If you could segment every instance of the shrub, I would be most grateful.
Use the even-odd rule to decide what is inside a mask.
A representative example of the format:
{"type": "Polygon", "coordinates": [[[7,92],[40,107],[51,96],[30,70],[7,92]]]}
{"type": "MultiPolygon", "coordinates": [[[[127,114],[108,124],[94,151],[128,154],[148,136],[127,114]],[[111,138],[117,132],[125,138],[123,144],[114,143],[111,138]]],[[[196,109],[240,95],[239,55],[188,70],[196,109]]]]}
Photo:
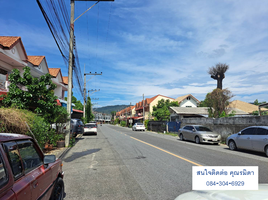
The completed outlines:
{"type": "Polygon", "coordinates": [[[27,135],[33,137],[27,126],[28,125],[39,145],[42,149],[44,147],[45,143],[50,143],[54,145],[56,145],[56,143],[59,137],[62,137],[57,134],[55,134],[55,130],[50,130],[50,124],[49,124],[40,116],[30,111],[26,110],[10,108],[1,108],[0,111],[0,129],[2,132],[11,133],[15,133],[27,135]]]}
{"type": "Polygon", "coordinates": [[[124,127],[126,126],[126,122],[125,121],[121,121],[120,124],[123,128],[124,127]]]}
{"type": "Polygon", "coordinates": [[[149,120],[148,119],[144,121],[145,128],[148,130],[148,124],[149,120]]]}

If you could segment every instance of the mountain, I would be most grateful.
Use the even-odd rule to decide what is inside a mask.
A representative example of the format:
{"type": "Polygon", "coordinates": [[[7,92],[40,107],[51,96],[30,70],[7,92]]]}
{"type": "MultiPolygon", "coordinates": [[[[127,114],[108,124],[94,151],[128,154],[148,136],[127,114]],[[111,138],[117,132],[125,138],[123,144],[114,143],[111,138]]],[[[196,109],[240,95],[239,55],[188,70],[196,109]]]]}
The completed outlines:
{"type": "Polygon", "coordinates": [[[112,106],[107,106],[94,109],[94,111],[101,113],[110,114],[111,114],[112,111],[116,111],[117,112],[123,110],[125,108],[131,106],[129,105],[116,105],[112,106]]]}

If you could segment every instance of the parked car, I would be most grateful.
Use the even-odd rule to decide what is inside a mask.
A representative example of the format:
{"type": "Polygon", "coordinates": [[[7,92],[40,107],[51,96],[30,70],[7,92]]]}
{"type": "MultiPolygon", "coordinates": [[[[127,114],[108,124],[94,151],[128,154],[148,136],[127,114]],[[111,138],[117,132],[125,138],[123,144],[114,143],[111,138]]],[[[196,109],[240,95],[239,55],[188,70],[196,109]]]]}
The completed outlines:
{"type": "Polygon", "coordinates": [[[252,126],[246,128],[235,134],[230,135],[227,139],[226,143],[229,147],[230,150],[243,149],[251,150],[260,152],[264,152],[268,157],[268,126],[252,126]]]}
{"type": "Polygon", "coordinates": [[[92,133],[97,135],[97,124],[95,123],[88,123],[84,125],[84,134],[92,134],[92,133]]]}
{"type": "Polygon", "coordinates": [[[74,137],[75,137],[79,134],[83,134],[84,132],[84,126],[83,122],[79,119],[71,119],[71,126],[73,127],[71,127],[74,137]]]}
{"type": "Polygon", "coordinates": [[[181,141],[186,140],[195,141],[197,144],[202,143],[207,143],[216,144],[220,143],[221,139],[221,135],[217,133],[214,132],[208,128],[204,126],[198,125],[187,125],[180,129],[179,128],[178,135],[181,141]]]}
{"type": "Polygon", "coordinates": [[[132,127],[132,130],[135,131],[140,130],[141,131],[145,131],[145,127],[143,123],[137,122],[139,123],[135,123],[132,127]]]}
{"type": "Polygon", "coordinates": [[[175,200],[197,200],[195,199],[202,200],[211,200],[209,199],[218,200],[239,200],[243,199],[250,200],[267,200],[268,186],[268,184],[259,184],[258,189],[258,190],[208,190],[196,190],[184,193],[178,196],[175,200]]]}
{"type": "Polygon", "coordinates": [[[63,199],[64,191],[64,184],[63,180],[64,174],[62,170],[62,162],[60,159],[56,159],[55,155],[44,155],[36,142],[31,137],[24,135],[8,133],[0,133],[0,199],[14,199],[18,200],[39,199],[47,200],[52,199],[54,200],[63,199]]]}

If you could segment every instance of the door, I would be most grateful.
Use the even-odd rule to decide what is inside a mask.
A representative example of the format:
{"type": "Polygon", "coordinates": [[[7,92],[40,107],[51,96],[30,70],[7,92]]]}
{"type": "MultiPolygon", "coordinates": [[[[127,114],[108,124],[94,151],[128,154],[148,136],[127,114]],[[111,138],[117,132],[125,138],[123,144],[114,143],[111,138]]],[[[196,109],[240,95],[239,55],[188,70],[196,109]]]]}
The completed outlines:
{"type": "Polygon", "coordinates": [[[31,183],[32,189],[32,199],[37,199],[42,196],[42,199],[49,199],[50,193],[50,191],[48,191],[49,187],[52,183],[52,175],[51,168],[47,167],[46,169],[45,167],[42,160],[42,155],[39,154],[36,148],[37,148],[33,142],[29,140],[25,141],[19,141],[17,142],[23,165],[25,175],[28,176],[30,175],[33,179],[31,183]]]}
{"type": "Polygon", "coordinates": [[[23,166],[21,158],[18,150],[18,146],[16,142],[5,142],[4,145],[12,171],[14,180],[14,184],[12,189],[16,195],[18,200],[19,199],[25,199],[30,200],[32,199],[31,182],[33,181],[33,177],[29,175],[24,175],[23,166]]]}
{"type": "Polygon", "coordinates": [[[264,147],[268,144],[268,130],[263,128],[257,128],[256,133],[252,138],[252,146],[253,150],[260,151],[264,151],[264,147]]]}
{"type": "Polygon", "coordinates": [[[256,128],[254,127],[249,127],[251,128],[247,128],[241,131],[241,134],[237,136],[236,143],[238,148],[247,149],[252,150],[252,139],[255,134],[256,128]]]}

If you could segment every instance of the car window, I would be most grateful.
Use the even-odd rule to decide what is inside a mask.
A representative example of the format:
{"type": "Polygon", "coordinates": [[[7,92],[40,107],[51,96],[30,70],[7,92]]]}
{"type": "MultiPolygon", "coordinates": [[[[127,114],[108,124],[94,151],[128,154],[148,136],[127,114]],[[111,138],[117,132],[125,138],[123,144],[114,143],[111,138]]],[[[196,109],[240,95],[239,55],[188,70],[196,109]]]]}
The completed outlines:
{"type": "Polygon", "coordinates": [[[256,133],[256,135],[267,135],[268,134],[268,130],[263,128],[257,128],[256,133]]]}
{"type": "Polygon", "coordinates": [[[26,173],[34,169],[43,164],[40,156],[36,150],[36,149],[32,141],[21,141],[17,142],[19,150],[23,164],[23,167],[26,173]]]}
{"type": "Polygon", "coordinates": [[[196,130],[199,131],[203,131],[210,132],[212,131],[208,128],[203,126],[195,126],[196,130]]]}
{"type": "Polygon", "coordinates": [[[4,142],[5,149],[8,156],[9,162],[12,169],[12,170],[15,180],[21,177],[23,171],[21,159],[19,155],[18,147],[16,143],[17,142],[6,142],[5,144],[4,142]]]}
{"type": "Polygon", "coordinates": [[[246,128],[248,129],[244,129],[241,133],[243,135],[254,135],[255,133],[255,129],[257,128],[246,128]]]}
{"type": "Polygon", "coordinates": [[[92,128],[97,126],[94,124],[87,124],[83,127],[88,128],[92,128]]]}
{"type": "Polygon", "coordinates": [[[7,184],[8,180],[8,178],[5,166],[3,161],[1,151],[0,153],[0,188],[1,188],[5,185],[7,184]]]}
{"type": "Polygon", "coordinates": [[[137,123],[137,125],[143,125],[143,123],[137,123]]]}
{"type": "Polygon", "coordinates": [[[190,127],[186,126],[184,127],[183,128],[183,129],[188,130],[190,130],[188,128],[190,127]]]}

